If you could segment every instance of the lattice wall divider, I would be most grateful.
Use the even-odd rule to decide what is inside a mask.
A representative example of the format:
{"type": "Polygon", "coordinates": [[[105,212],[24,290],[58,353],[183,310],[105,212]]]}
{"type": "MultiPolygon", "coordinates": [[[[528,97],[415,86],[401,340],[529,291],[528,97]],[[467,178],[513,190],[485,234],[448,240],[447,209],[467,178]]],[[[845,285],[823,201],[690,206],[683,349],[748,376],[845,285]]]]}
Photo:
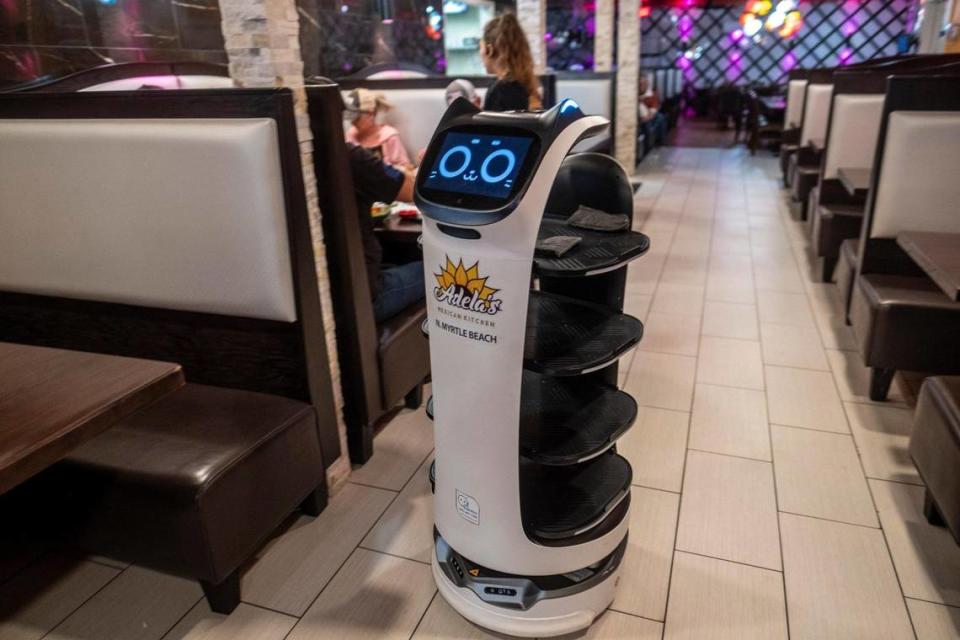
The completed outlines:
{"type": "Polygon", "coordinates": [[[804,3],[805,26],[798,36],[787,41],[774,34],[766,34],[759,44],[745,37],[746,46],[733,40],[730,35],[737,28],[742,6],[707,8],[657,8],[642,23],[643,65],[647,67],[674,66],[684,51],[702,47],[701,57],[691,62],[684,75],[698,88],[713,87],[729,84],[783,84],[791,67],[811,68],[840,64],[841,53],[850,62],[897,54],[897,36],[906,31],[915,13],[916,0],[870,0],[858,3],[849,1],[844,2],[804,3]],[[681,39],[677,23],[692,19],[691,35],[686,43],[681,39]]]}

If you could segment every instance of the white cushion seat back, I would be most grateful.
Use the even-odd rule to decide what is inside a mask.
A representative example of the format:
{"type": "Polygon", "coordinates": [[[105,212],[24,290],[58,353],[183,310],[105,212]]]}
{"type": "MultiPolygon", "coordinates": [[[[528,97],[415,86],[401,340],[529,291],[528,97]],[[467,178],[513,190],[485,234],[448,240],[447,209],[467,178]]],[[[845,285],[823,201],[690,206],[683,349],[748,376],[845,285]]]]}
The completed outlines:
{"type": "Polygon", "coordinates": [[[803,113],[803,107],[807,85],[807,80],[792,80],[788,82],[787,96],[787,100],[785,116],[785,121],[788,127],[799,127],[803,113]]]}
{"type": "MultiPolygon", "coordinates": [[[[428,145],[447,107],[444,88],[381,89],[373,87],[372,90],[383,94],[393,108],[384,114],[384,121],[398,130],[400,138],[411,160],[415,162],[418,153],[428,145]]],[[[477,88],[477,93],[482,101],[487,89],[477,88]]],[[[343,95],[345,102],[348,98],[349,91],[344,91],[343,95]]],[[[350,122],[345,122],[345,129],[350,126],[350,122]]]]}
{"type": "Polygon", "coordinates": [[[611,92],[612,78],[606,77],[594,78],[587,77],[583,78],[569,78],[557,79],[556,83],[557,99],[558,103],[565,99],[572,99],[577,102],[581,110],[588,115],[599,115],[611,120],[612,115],[611,92]]]}
{"type": "Polygon", "coordinates": [[[244,119],[13,119],[0,121],[0,290],[85,300],[291,322],[297,319],[276,124],[271,118],[244,119]]]}
{"type": "Polygon", "coordinates": [[[834,99],[824,170],[824,179],[837,179],[839,168],[869,168],[873,166],[882,115],[884,100],[884,94],[838,94],[834,99]]]}
{"type": "Polygon", "coordinates": [[[957,168],[960,164],[960,112],[901,111],[890,114],[870,232],[871,238],[894,238],[903,231],[960,233],[960,180],[957,175],[957,168]]]}
{"type": "Polygon", "coordinates": [[[800,142],[801,146],[807,146],[814,139],[825,139],[829,119],[831,98],[833,89],[833,84],[809,84],[806,91],[805,108],[800,142]]]}
{"type": "Polygon", "coordinates": [[[145,86],[156,87],[164,89],[195,89],[218,88],[234,88],[233,80],[229,77],[200,75],[185,75],[181,76],[169,75],[159,76],[142,76],[105,82],[80,89],[80,92],[115,91],[138,90],[145,86]]]}

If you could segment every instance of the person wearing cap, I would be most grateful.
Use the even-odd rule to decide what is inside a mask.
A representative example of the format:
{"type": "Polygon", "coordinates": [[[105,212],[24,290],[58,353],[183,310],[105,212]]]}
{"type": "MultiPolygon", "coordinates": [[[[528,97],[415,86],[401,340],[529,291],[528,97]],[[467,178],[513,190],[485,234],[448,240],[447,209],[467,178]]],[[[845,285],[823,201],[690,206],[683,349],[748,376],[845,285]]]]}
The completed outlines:
{"type": "Polygon", "coordinates": [[[445,99],[448,107],[458,98],[462,97],[470,102],[478,108],[481,108],[482,102],[476,91],[475,86],[469,80],[463,79],[455,79],[448,84],[445,91],[445,99]]]}
{"type": "Polygon", "coordinates": [[[413,168],[412,164],[396,129],[381,122],[382,114],[392,107],[383,95],[363,88],[359,88],[351,91],[346,102],[345,116],[351,119],[351,126],[346,134],[346,142],[365,148],[388,164],[402,168],[413,168]]]}

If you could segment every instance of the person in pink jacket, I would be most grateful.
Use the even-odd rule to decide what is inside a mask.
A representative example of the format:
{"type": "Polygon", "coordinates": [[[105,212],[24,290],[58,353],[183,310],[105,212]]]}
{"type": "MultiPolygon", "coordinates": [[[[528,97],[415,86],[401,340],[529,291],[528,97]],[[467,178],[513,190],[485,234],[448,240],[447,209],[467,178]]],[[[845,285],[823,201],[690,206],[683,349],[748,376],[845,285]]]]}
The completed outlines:
{"type": "Polygon", "coordinates": [[[383,95],[363,88],[359,88],[351,91],[346,102],[345,116],[350,118],[352,124],[346,134],[347,142],[367,149],[383,161],[398,168],[409,170],[414,167],[396,129],[381,122],[382,114],[392,107],[383,95]]]}

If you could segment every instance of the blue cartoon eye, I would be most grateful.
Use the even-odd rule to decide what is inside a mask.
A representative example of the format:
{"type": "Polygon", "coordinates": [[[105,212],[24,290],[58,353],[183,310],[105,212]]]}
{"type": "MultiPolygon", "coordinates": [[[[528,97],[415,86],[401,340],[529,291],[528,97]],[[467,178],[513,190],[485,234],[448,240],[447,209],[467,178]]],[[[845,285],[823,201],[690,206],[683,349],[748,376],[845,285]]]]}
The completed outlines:
{"type": "Polygon", "coordinates": [[[482,165],[480,171],[481,176],[485,182],[491,183],[495,183],[499,182],[508,176],[514,169],[516,162],[515,154],[510,149],[500,149],[487,156],[482,165]],[[496,159],[501,157],[506,159],[506,167],[499,173],[495,175],[490,175],[490,164],[496,159]]]}

